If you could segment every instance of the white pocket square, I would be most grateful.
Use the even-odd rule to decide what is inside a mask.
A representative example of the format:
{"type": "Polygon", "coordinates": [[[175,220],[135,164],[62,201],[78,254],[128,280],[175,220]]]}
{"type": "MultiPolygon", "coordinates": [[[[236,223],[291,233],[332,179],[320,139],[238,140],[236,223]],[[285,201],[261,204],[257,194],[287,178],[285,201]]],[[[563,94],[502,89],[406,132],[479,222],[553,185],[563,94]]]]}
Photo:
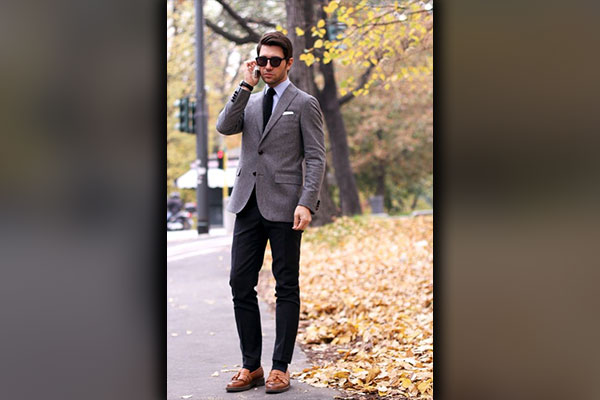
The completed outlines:
{"type": "Polygon", "coordinates": [[[281,115],[291,115],[295,113],[292,111],[286,111],[281,115]]]}

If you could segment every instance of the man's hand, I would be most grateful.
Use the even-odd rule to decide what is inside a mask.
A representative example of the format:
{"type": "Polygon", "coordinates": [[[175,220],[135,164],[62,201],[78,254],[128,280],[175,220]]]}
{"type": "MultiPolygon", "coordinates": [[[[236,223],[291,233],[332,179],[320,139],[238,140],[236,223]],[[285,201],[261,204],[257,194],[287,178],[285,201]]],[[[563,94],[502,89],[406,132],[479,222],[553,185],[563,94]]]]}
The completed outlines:
{"type": "Polygon", "coordinates": [[[298,205],[295,210],[294,215],[294,225],[291,229],[298,230],[304,230],[309,224],[312,221],[312,217],[310,211],[306,206],[298,205]]]}
{"type": "MultiPolygon", "coordinates": [[[[246,60],[242,66],[243,75],[244,77],[244,81],[253,86],[257,86],[259,79],[254,77],[254,72],[253,72],[256,65],[256,61],[254,60],[246,60]]],[[[243,88],[246,90],[248,89],[243,88]]]]}

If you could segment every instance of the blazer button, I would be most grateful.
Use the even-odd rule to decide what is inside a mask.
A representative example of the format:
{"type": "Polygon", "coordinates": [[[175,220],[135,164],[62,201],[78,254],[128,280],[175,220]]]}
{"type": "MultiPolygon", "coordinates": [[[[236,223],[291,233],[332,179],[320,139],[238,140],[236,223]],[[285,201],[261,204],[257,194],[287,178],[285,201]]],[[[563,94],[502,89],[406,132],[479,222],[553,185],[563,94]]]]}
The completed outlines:
{"type": "Polygon", "coordinates": [[[253,172],[252,175],[255,176],[256,176],[256,172],[253,172]]]}
{"type": "Polygon", "coordinates": [[[262,155],[263,153],[263,151],[261,150],[257,152],[259,153],[257,154],[262,155]]]}

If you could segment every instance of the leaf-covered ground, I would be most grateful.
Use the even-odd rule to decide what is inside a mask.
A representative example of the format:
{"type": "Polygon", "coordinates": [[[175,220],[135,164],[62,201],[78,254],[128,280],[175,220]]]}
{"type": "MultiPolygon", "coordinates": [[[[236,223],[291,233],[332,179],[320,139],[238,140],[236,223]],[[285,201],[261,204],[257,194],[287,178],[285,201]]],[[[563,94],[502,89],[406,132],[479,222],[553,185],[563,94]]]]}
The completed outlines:
{"type": "MultiPolygon", "coordinates": [[[[378,218],[374,217],[340,218],[335,223],[319,228],[310,228],[303,234],[300,281],[301,295],[301,312],[298,338],[314,366],[294,375],[297,379],[318,386],[328,386],[346,390],[349,398],[363,399],[388,398],[432,399],[433,393],[433,216],[411,218],[378,218]]],[[[274,280],[270,272],[271,256],[267,251],[258,290],[265,302],[274,303],[274,280]]]]}

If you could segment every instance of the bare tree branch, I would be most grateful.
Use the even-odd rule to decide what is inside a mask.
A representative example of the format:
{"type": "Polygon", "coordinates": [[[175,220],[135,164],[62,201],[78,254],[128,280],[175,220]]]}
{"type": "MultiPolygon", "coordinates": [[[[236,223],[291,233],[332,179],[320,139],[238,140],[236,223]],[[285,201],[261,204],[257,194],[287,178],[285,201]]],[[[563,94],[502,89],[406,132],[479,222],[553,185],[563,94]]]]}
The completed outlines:
{"type": "Polygon", "coordinates": [[[231,17],[239,24],[241,28],[248,32],[248,37],[257,38],[254,42],[258,42],[260,39],[260,35],[253,29],[247,24],[247,20],[239,15],[228,3],[223,0],[216,0],[231,17]]]}
{"type": "Polygon", "coordinates": [[[205,18],[205,24],[216,33],[233,42],[239,45],[250,43],[257,43],[261,38],[250,35],[243,37],[237,36],[231,33],[227,32],[221,28],[216,24],[209,19],[205,18]]]}
{"type": "Polygon", "coordinates": [[[338,101],[339,105],[341,106],[349,101],[355,97],[353,92],[360,89],[365,86],[368,80],[375,65],[371,63],[370,65],[361,76],[358,84],[354,89],[350,91],[345,95],[339,98],[338,101]]]}
{"type": "Polygon", "coordinates": [[[276,24],[265,20],[248,17],[249,18],[245,18],[246,21],[250,23],[254,23],[269,27],[275,28],[276,26],[276,24]]]}

